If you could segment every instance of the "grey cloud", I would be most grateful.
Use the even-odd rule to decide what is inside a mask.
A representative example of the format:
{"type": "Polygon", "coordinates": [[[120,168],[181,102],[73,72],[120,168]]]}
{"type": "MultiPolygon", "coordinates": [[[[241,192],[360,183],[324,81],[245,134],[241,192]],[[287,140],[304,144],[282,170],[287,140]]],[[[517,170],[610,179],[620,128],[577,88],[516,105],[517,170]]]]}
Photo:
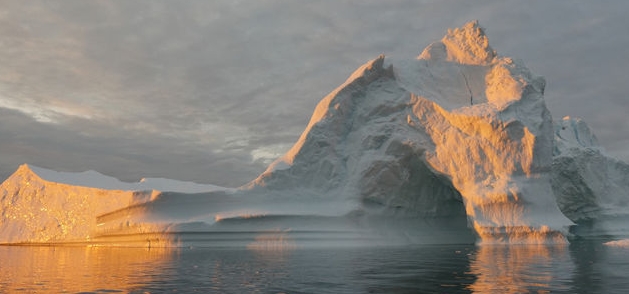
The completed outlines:
{"type": "Polygon", "coordinates": [[[228,151],[218,155],[211,151],[167,138],[144,134],[140,132],[127,132],[105,131],[103,127],[88,121],[74,122],[70,127],[38,123],[18,112],[0,109],[0,161],[0,176],[7,177],[21,164],[26,162],[38,166],[64,171],[80,171],[91,169],[128,181],[136,181],[143,177],[163,177],[200,182],[211,182],[226,186],[240,186],[256,176],[265,167],[252,165],[250,156],[228,151]],[[95,134],[99,129],[104,132],[95,134]]]}
{"type": "Polygon", "coordinates": [[[585,118],[610,152],[629,160],[625,147],[629,133],[626,123],[628,85],[624,74],[629,62],[626,53],[629,43],[624,13],[629,5],[622,1],[611,1],[603,5],[582,1],[393,1],[184,1],[147,1],[34,1],[29,5],[21,5],[20,1],[4,1],[0,13],[0,99],[20,104],[30,101],[46,108],[66,109],[55,124],[38,123],[26,115],[6,110],[0,120],[0,176],[7,175],[20,163],[26,162],[54,169],[73,170],[93,169],[127,180],[135,180],[143,176],[157,176],[233,186],[249,181],[262,171],[268,159],[254,158],[259,155],[271,156],[290,146],[303,130],[317,102],[346,79],[355,68],[382,53],[393,57],[412,58],[431,42],[442,37],[446,29],[477,18],[486,29],[492,44],[500,54],[523,59],[534,73],[545,76],[548,82],[546,100],[555,117],[569,115],[585,118]],[[71,112],[90,115],[72,117],[71,112]]]}

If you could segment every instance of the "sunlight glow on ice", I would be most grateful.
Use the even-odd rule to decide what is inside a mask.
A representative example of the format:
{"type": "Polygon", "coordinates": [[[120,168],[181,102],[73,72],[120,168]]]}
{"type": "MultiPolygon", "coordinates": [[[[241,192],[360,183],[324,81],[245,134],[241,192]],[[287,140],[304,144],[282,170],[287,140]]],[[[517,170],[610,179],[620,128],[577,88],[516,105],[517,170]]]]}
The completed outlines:
{"type": "MultiPolygon", "coordinates": [[[[544,101],[545,80],[533,74],[519,61],[497,55],[477,22],[470,22],[461,28],[450,30],[443,39],[428,46],[415,60],[390,60],[382,55],[358,68],[345,82],[320,101],[303,133],[292,147],[275,161],[256,179],[237,189],[163,179],[144,179],[137,183],[126,183],[96,172],[66,173],[23,165],[0,186],[0,243],[86,243],[95,245],[159,247],[199,245],[242,246],[255,250],[279,251],[313,243],[352,246],[406,244],[478,243],[484,245],[507,244],[566,244],[569,226],[597,220],[595,235],[623,233],[623,218],[628,216],[629,165],[606,155],[584,122],[569,118],[554,123],[544,101]]],[[[272,146],[251,151],[251,159],[266,161],[286,146],[272,146]]],[[[226,138],[226,146],[245,148],[249,142],[245,137],[226,138]]]]}

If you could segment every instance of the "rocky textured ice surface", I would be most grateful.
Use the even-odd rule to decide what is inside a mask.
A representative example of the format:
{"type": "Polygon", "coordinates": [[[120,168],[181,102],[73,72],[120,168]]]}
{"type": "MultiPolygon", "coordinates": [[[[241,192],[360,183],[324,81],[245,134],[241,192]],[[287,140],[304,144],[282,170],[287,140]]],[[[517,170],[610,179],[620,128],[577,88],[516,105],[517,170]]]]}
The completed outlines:
{"type": "Polygon", "coordinates": [[[98,217],[122,209],[139,206],[157,200],[162,193],[153,188],[169,186],[165,191],[189,192],[229,190],[211,185],[204,185],[170,180],[148,179],[138,183],[126,183],[93,171],[78,173],[59,172],[22,164],[15,173],[0,185],[0,243],[20,243],[24,242],[37,243],[64,242],[81,240],[90,242],[98,233],[98,217]]]}
{"type": "Polygon", "coordinates": [[[582,120],[566,117],[555,124],[555,147],[554,151],[552,181],[553,191],[562,212],[569,218],[580,226],[576,228],[578,233],[582,235],[629,235],[629,164],[609,156],[599,144],[588,127],[582,120]]]}
{"type": "Polygon", "coordinates": [[[227,189],[214,186],[155,179],[129,184],[91,172],[71,174],[23,166],[0,186],[0,242],[84,242],[113,245],[129,244],[174,246],[195,243],[229,244],[242,243],[256,247],[291,246],[315,241],[326,244],[468,243],[565,243],[570,225],[589,226],[607,233],[622,232],[628,209],[628,165],[606,155],[584,123],[572,118],[554,123],[543,99],[545,80],[531,73],[521,61],[497,55],[478,22],[471,22],[460,28],[449,30],[443,39],[428,46],[417,58],[392,60],[382,55],[360,67],[340,86],[320,101],[302,135],[289,151],[270,165],[258,178],[238,189],[227,189]]]}
{"type": "Polygon", "coordinates": [[[483,243],[562,242],[564,232],[571,223],[558,209],[550,184],[552,154],[554,139],[552,120],[543,100],[544,79],[533,75],[521,62],[500,56],[489,46],[487,37],[475,21],[462,28],[451,30],[441,41],[431,44],[415,60],[387,61],[381,56],[358,69],[348,80],[319,103],[306,129],[294,147],[251,184],[252,188],[268,191],[282,191],[305,187],[324,192],[332,198],[355,199],[357,210],[366,214],[405,215],[432,217],[466,216],[483,243]]]}

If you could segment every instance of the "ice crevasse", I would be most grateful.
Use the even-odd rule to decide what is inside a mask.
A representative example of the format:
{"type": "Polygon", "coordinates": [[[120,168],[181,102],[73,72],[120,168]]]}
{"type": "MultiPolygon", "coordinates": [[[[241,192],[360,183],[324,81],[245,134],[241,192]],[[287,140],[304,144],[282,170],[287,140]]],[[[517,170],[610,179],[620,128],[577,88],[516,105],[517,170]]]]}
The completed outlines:
{"type": "MultiPolygon", "coordinates": [[[[449,30],[442,40],[430,44],[416,59],[391,59],[382,55],[360,67],[340,86],[320,101],[303,133],[289,151],[270,165],[266,171],[248,184],[235,190],[205,186],[193,191],[162,186],[145,190],[126,187],[116,190],[80,187],[75,183],[61,189],[50,189],[56,182],[32,176],[24,166],[0,186],[0,243],[104,240],[109,236],[238,231],[340,232],[362,240],[389,239],[393,236],[404,242],[423,243],[434,237],[426,228],[441,230],[440,224],[467,229],[479,243],[565,243],[574,224],[596,223],[598,232],[627,232],[621,224],[628,218],[629,165],[606,155],[585,123],[576,119],[566,118],[555,123],[544,102],[545,79],[532,74],[521,61],[498,55],[490,45],[482,27],[475,20],[459,28],[449,30]],[[37,197],[26,196],[35,182],[37,197]],[[81,191],[69,195],[73,188],[81,191]],[[38,200],[38,205],[26,204],[38,200]]],[[[446,238],[437,242],[457,241],[446,238]]]]}

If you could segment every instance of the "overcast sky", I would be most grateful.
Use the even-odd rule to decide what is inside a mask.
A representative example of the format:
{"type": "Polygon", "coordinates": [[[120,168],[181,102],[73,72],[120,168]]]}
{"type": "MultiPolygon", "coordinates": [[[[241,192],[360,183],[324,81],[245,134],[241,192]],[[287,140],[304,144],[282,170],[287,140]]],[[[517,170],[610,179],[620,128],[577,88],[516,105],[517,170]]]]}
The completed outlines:
{"type": "Polygon", "coordinates": [[[235,187],[250,181],[263,171],[268,163],[286,151],[303,131],[317,102],[346,79],[357,67],[381,54],[401,58],[415,58],[431,42],[441,39],[447,30],[477,18],[485,29],[492,46],[501,55],[522,59],[533,72],[547,79],[546,102],[556,120],[567,115],[584,118],[609,153],[625,160],[629,160],[629,1],[444,1],[430,0],[282,1],[278,0],[224,1],[173,1],[161,0],[125,1],[11,1],[0,1],[0,180],[6,178],[22,163],[63,171],[95,170],[127,181],[136,181],[143,177],[162,177],[235,187]]]}

